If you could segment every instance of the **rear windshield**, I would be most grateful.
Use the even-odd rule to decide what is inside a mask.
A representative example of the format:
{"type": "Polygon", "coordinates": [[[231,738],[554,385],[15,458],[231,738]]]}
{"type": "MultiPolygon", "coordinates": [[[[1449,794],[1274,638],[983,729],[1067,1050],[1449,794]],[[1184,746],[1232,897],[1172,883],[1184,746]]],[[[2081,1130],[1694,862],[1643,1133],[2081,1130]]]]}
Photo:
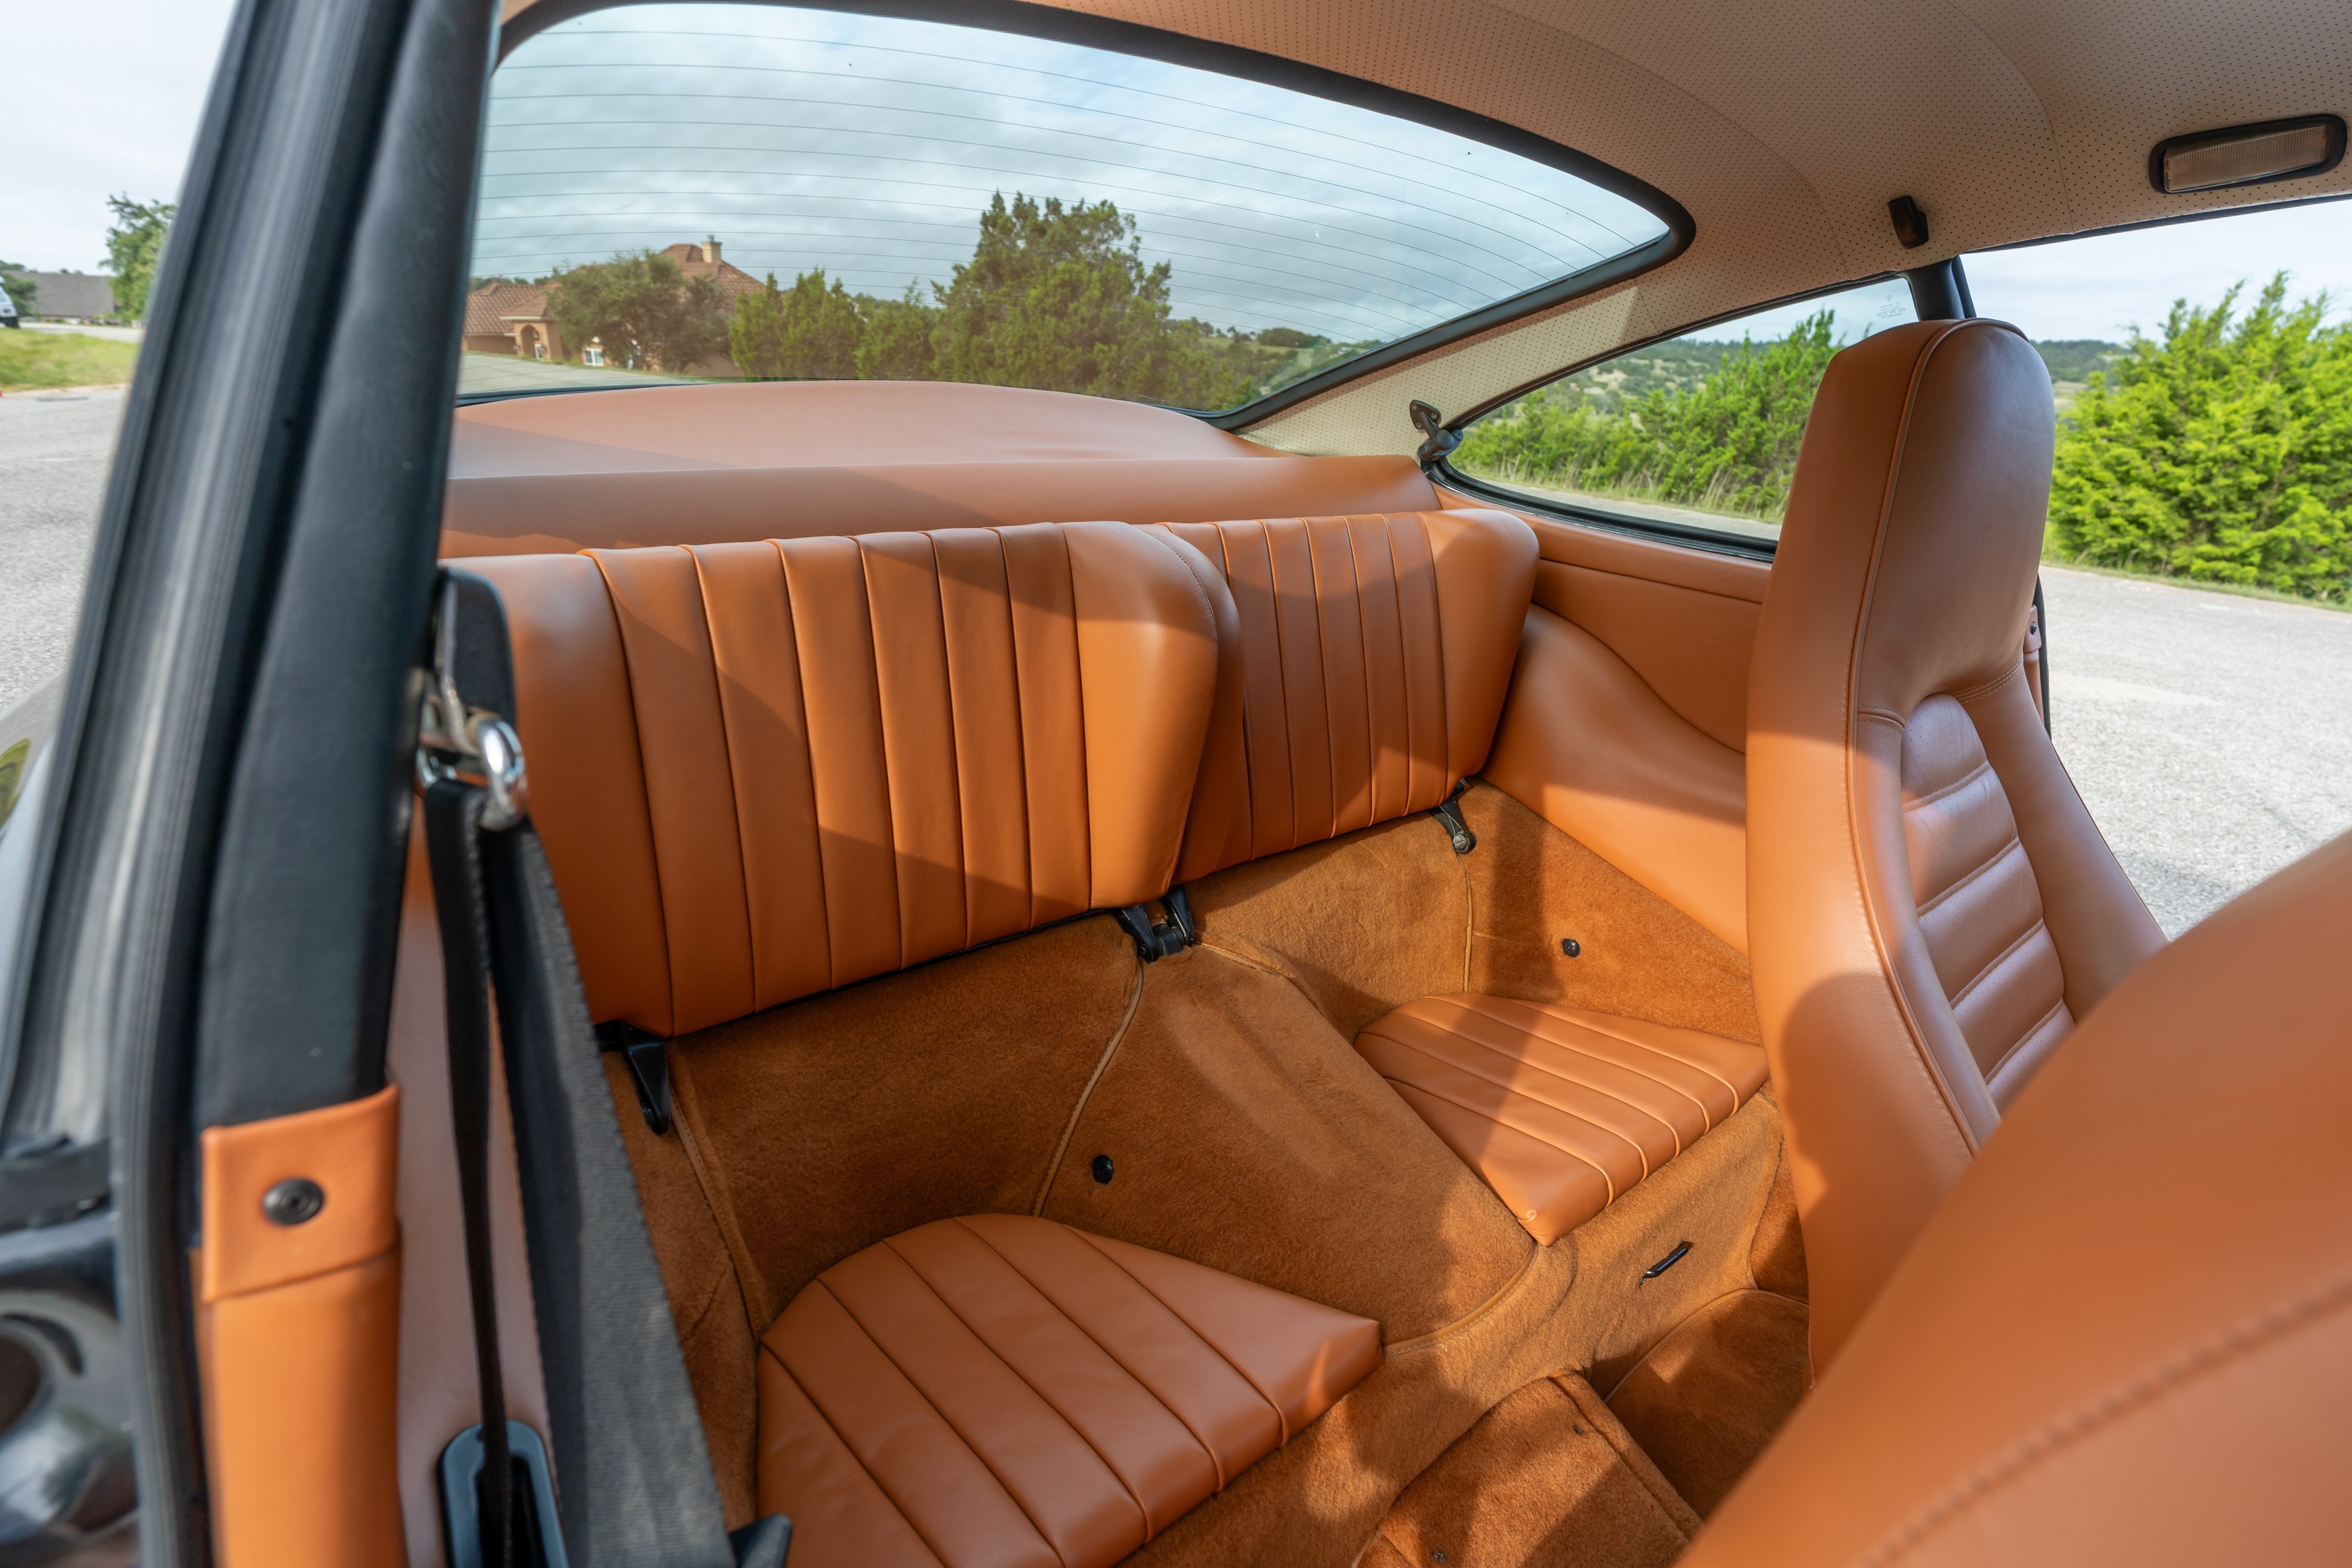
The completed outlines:
{"type": "Polygon", "coordinates": [[[497,70],[478,207],[460,393],[680,379],[939,379],[1076,392],[1210,411],[1231,409],[1382,345],[1616,258],[1666,234],[1651,212],[1562,168],[1406,119],[1205,69],[963,26],[778,6],[652,4],[597,11],[528,39],[497,70]]]}

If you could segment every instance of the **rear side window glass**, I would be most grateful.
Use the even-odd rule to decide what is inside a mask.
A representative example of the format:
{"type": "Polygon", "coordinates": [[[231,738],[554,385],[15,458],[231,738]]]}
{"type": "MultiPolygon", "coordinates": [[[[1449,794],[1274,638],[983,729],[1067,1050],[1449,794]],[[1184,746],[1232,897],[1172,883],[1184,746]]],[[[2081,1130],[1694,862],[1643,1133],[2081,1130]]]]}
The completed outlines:
{"type": "Polygon", "coordinates": [[[1448,461],[1456,472],[1545,509],[1560,509],[1676,532],[1693,531],[1759,540],[1777,539],[1806,419],[1829,361],[1838,350],[1875,331],[1916,319],[1907,284],[1896,277],[1759,312],[1637,350],[1578,371],[1494,410],[1468,428],[1448,461]]]}
{"type": "Polygon", "coordinates": [[[1210,411],[1230,409],[1384,344],[1622,256],[1668,233],[1644,207],[1558,166],[1403,118],[1213,71],[1045,39],[928,22],[766,5],[649,5],[596,11],[526,40],[496,72],[478,208],[460,392],[519,391],[670,378],[949,380],[1086,392],[1210,411]]]}

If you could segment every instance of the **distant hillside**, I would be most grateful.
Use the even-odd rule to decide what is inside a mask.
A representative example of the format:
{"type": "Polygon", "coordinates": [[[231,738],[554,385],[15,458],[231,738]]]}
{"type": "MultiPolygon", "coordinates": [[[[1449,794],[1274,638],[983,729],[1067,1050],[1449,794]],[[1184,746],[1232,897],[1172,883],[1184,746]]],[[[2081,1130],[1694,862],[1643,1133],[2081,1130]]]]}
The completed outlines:
{"type": "Polygon", "coordinates": [[[2121,345],[2096,340],[2039,340],[2033,345],[2042,357],[2053,382],[2084,382],[2092,373],[2109,369],[2114,361],[2126,351],[2121,345]]]}

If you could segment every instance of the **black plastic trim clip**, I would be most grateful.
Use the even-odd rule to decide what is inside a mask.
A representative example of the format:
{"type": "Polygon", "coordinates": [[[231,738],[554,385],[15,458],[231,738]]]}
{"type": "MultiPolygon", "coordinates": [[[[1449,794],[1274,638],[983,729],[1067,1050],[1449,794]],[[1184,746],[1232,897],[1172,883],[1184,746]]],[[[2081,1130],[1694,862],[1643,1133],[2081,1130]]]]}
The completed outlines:
{"type": "Polygon", "coordinates": [[[1140,959],[1148,964],[1200,942],[1197,926],[1182,886],[1172,886],[1163,899],[1170,918],[1164,923],[1153,921],[1146,905],[1140,903],[1113,910],[1115,917],[1134,941],[1140,959]]]}
{"type": "Polygon", "coordinates": [[[665,1040],[625,1021],[612,1020],[594,1026],[599,1051],[621,1054],[629,1071],[646,1124],[656,1136],[667,1134],[672,1124],[671,1103],[665,1040]]]}

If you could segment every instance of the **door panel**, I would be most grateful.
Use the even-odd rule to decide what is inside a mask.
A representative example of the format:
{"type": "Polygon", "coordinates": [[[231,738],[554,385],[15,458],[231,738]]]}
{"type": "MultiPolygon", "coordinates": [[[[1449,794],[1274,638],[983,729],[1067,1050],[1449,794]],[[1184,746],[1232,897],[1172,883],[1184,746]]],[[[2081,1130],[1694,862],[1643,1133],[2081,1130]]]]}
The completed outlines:
{"type": "Polygon", "coordinates": [[[1522,514],[1538,535],[1540,555],[1535,600],[1486,778],[1738,948],[1746,952],[1744,748],[1748,681],[1756,625],[1770,569],[1767,563],[1522,514]]]}

